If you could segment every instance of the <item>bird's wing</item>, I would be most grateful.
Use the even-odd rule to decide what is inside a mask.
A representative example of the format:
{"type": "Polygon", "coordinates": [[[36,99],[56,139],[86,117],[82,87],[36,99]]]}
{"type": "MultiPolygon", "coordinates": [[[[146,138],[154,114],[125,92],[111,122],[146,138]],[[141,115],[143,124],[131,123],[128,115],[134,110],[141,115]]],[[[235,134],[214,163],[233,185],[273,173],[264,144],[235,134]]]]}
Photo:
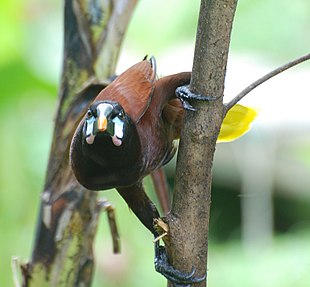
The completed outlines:
{"type": "Polygon", "coordinates": [[[99,93],[95,101],[104,100],[108,100],[118,102],[124,109],[134,122],[138,122],[141,117],[143,116],[149,105],[151,100],[156,74],[156,64],[155,60],[152,56],[149,60],[144,60],[134,65],[120,75],[106,88],[99,93]]]}
{"type": "Polygon", "coordinates": [[[170,202],[168,186],[167,180],[165,172],[163,168],[161,168],[154,170],[151,174],[152,182],[153,180],[154,189],[158,199],[161,206],[161,208],[165,215],[167,215],[170,210],[170,202]]]}
{"type": "Polygon", "coordinates": [[[155,107],[161,107],[162,111],[158,114],[162,114],[163,119],[166,124],[172,129],[174,139],[180,137],[180,131],[183,125],[183,121],[185,113],[183,106],[180,100],[176,96],[175,92],[176,88],[185,85],[189,84],[191,76],[191,72],[184,72],[164,77],[155,82],[155,88],[153,100],[155,107]]]}
{"type": "Polygon", "coordinates": [[[179,138],[184,119],[185,113],[183,106],[181,102],[178,98],[173,98],[175,99],[170,100],[165,106],[163,110],[163,118],[165,122],[166,122],[172,127],[173,131],[173,137],[174,139],[179,138]]]}

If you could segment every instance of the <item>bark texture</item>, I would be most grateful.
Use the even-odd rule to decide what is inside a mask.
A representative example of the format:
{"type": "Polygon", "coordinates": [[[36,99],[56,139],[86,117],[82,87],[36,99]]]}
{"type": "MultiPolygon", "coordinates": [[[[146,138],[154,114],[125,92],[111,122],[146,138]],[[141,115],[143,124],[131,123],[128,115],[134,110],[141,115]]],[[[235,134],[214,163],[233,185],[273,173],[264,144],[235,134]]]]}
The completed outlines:
{"type": "MultiPolygon", "coordinates": [[[[188,272],[195,266],[197,276],[202,276],[206,273],[208,248],[209,217],[210,217],[212,166],[216,142],[220,129],[224,113],[223,98],[225,74],[233,19],[238,0],[202,0],[200,10],[190,90],[196,93],[211,96],[218,100],[207,102],[192,101],[192,105],[197,108],[197,112],[188,111],[181,137],[177,162],[176,179],[172,209],[167,218],[170,233],[169,242],[169,254],[171,262],[177,269],[188,272]]],[[[194,285],[196,286],[206,286],[206,280],[194,285]]]]}
{"type": "Polygon", "coordinates": [[[98,217],[101,209],[105,204],[97,201],[97,193],[86,190],[77,183],[69,165],[69,147],[72,136],[77,125],[89,104],[97,94],[102,85],[92,85],[97,83],[108,82],[111,75],[115,74],[115,68],[122,40],[129,20],[137,0],[108,0],[104,1],[88,0],[64,0],[65,31],[63,71],[53,138],[44,189],[42,193],[40,211],[37,223],[36,237],[30,262],[22,266],[23,280],[23,287],[32,286],[36,287],[49,286],[90,286],[92,281],[93,259],[92,244],[96,232],[98,217]]]}

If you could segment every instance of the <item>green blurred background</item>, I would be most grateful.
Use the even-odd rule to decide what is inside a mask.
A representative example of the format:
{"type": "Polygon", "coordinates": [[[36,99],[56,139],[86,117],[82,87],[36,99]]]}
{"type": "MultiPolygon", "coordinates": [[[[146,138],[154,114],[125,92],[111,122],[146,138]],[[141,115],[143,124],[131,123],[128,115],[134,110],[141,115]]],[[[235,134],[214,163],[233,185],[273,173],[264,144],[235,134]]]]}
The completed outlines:
{"type": "MultiPolygon", "coordinates": [[[[260,115],[249,134],[235,142],[218,146],[215,157],[208,273],[209,286],[265,286],[310,286],[310,119],[308,106],[310,93],[310,64],[306,63],[274,79],[248,96],[244,103],[260,108],[260,115]]],[[[0,16],[0,130],[1,134],[0,157],[0,287],[13,286],[11,267],[11,257],[18,256],[22,262],[27,261],[31,253],[41,190],[43,185],[52,133],[62,59],[62,2],[46,0],[1,0],[0,16]]],[[[250,0],[240,0],[235,18],[228,69],[225,97],[231,97],[260,76],[281,64],[310,51],[310,2],[306,0],[272,0],[268,1],[250,0]]],[[[128,31],[117,71],[122,71],[148,54],[156,56],[160,75],[191,68],[199,5],[199,1],[143,0],[138,5],[128,31]]],[[[111,243],[105,214],[102,215],[95,248],[97,264],[93,286],[164,286],[166,280],[154,272],[153,259],[152,236],[140,224],[114,190],[101,193],[115,205],[122,243],[122,255],[112,255],[111,243]]],[[[172,186],[174,161],[166,168],[172,186]]],[[[151,181],[146,179],[149,195],[153,197],[151,181]]]]}

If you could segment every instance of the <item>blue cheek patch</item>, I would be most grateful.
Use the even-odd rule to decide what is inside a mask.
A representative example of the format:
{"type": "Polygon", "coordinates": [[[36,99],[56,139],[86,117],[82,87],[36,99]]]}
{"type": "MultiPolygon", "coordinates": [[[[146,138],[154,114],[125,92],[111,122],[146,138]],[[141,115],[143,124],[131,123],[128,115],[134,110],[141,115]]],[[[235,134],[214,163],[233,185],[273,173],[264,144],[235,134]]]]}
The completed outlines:
{"type": "Polygon", "coordinates": [[[92,117],[91,118],[86,120],[86,137],[91,136],[89,135],[93,135],[93,130],[95,119],[96,118],[92,117]]]}
{"type": "Polygon", "coordinates": [[[95,120],[94,116],[93,118],[92,116],[91,118],[86,120],[86,133],[85,131],[86,142],[89,144],[93,144],[95,137],[93,133],[94,126],[95,120]]]}
{"type": "Polygon", "coordinates": [[[124,124],[118,117],[117,117],[112,120],[114,124],[114,136],[115,136],[120,139],[122,139],[124,134],[123,130],[124,124]]]}
{"type": "Polygon", "coordinates": [[[122,144],[122,139],[124,135],[124,130],[123,132],[124,127],[124,123],[117,117],[112,120],[112,121],[114,124],[114,135],[112,137],[112,141],[115,146],[121,146],[122,144]]]}

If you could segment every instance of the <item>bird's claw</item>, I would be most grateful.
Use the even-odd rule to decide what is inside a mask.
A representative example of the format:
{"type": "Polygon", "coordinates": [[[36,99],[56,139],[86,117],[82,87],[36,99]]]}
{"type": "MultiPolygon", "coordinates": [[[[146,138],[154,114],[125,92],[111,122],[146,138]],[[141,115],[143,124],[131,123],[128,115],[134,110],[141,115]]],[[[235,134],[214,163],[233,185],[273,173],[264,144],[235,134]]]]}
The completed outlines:
{"type": "Polygon", "coordinates": [[[206,279],[206,275],[205,275],[201,277],[196,277],[195,274],[196,271],[194,267],[193,267],[191,272],[187,273],[182,272],[174,268],[168,263],[168,259],[166,251],[164,247],[165,246],[160,246],[158,240],[155,244],[155,267],[156,271],[163,275],[165,277],[174,284],[175,287],[188,287],[195,283],[201,282],[206,279]]]}
{"type": "Polygon", "coordinates": [[[210,101],[214,101],[219,99],[221,97],[215,97],[198,94],[196,94],[190,91],[189,89],[189,85],[184,85],[186,86],[181,86],[177,88],[175,92],[176,96],[180,99],[183,105],[184,109],[192,111],[197,111],[197,109],[192,106],[188,101],[189,100],[195,100],[210,101]]]}

